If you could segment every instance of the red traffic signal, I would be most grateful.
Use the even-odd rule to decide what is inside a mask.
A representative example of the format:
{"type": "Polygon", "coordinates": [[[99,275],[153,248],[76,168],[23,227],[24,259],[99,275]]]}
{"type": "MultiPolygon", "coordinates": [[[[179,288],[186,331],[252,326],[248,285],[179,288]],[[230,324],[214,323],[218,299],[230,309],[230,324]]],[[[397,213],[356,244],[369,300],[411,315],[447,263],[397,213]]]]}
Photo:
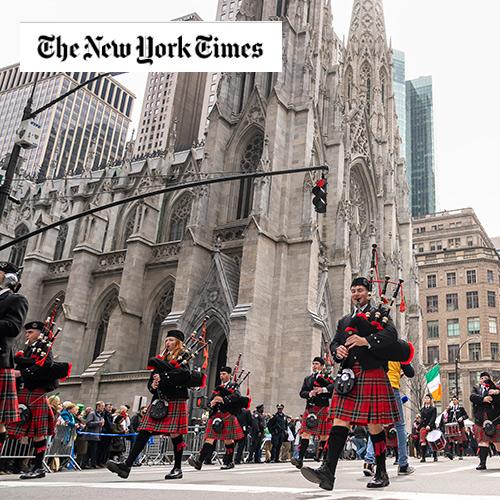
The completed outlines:
{"type": "Polygon", "coordinates": [[[317,213],[326,213],[327,201],[327,186],[328,184],[325,178],[322,178],[317,181],[315,185],[312,189],[312,193],[314,197],[312,201],[314,206],[317,213]]]}

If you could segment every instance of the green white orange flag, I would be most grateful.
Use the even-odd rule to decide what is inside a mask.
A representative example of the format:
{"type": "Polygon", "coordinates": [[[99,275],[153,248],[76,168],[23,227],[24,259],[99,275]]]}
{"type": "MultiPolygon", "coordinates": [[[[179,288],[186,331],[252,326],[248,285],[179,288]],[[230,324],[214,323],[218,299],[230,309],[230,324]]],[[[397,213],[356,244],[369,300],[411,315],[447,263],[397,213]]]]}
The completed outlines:
{"type": "Polygon", "coordinates": [[[441,401],[442,393],[442,389],[440,375],[440,364],[435,364],[425,375],[426,380],[428,389],[432,396],[435,401],[441,401]]]}

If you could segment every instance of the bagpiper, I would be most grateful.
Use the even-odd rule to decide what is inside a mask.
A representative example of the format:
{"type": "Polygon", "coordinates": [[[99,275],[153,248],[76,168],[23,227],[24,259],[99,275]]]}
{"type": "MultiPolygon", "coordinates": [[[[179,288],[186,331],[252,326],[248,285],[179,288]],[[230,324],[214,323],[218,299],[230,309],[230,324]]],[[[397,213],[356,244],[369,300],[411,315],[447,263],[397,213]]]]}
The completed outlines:
{"type": "Polygon", "coordinates": [[[21,294],[17,293],[19,287],[18,268],[10,262],[0,262],[0,455],[7,436],[6,425],[18,421],[20,417],[14,372],[14,358],[13,347],[16,337],[20,334],[27,315],[28,307],[27,299],[21,294]]]}
{"type": "Polygon", "coordinates": [[[199,370],[191,370],[188,363],[183,361],[193,357],[191,352],[189,355],[184,346],[184,333],[179,330],[168,331],[165,341],[163,352],[158,356],[149,360],[148,369],[152,370],[148,383],[148,389],[153,395],[152,400],[138,427],[138,435],[125,462],[108,460],[105,465],[110,471],[125,479],[129,476],[132,466],[148,442],[152,435],[166,435],[171,437],[174,454],[174,465],[171,471],[165,476],[166,480],[182,479],[182,457],[185,446],[183,436],[188,433],[188,412],[187,401],[189,397],[188,389],[204,386],[205,377],[199,370]]]}
{"type": "Polygon", "coordinates": [[[290,463],[299,469],[303,467],[303,462],[310,440],[311,436],[316,436],[319,440],[318,449],[318,456],[321,458],[324,447],[328,439],[332,425],[332,421],[330,415],[330,399],[333,393],[333,381],[328,374],[324,373],[325,365],[325,360],[320,356],[313,358],[312,365],[312,374],[304,378],[303,384],[300,393],[301,398],[306,399],[306,407],[301,420],[299,452],[298,458],[292,458],[290,463]]]}
{"type": "Polygon", "coordinates": [[[72,364],[54,361],[49,336],[51,331],[47,329],[47,322],[33,321],[24,325],[26,342],[24,350],[17,353],[15,357],[17,383],[20,388],[18,394],[21,420],[7,425],[7,434],[14,439],[31,438],[33,443],[35,457],[31,469],[19,477],[23,479],[35,479],[45,477],[43,461],[47,447],[47,439],[55,433],[55,421],[53,412],[49,404],[46,394],[57,388],[60,380],[65,380],[70,374],[72,364]]]}
{"type": "Polygon", "coordinates": [[[234,468],[233,456],[234,454],[234,443],[244,437],[244,434],[235,415],[238,413],[243,404],[242,397],[237,387],[232,383],[231,378],[232,371],[231,367],[227,366],[220,369],[220,383],[213,391],[209,402],[211,414],[208,421],[204,438],[204,443],[199,454],[190,456],[187,462],[196,469],[200,471],[206,458],[211,456],[215,448],[215,441],[218,440],[224,441],[226,449],[221,469],[225,470],[234,468]]]}
{"type": "Polygon", "coordinates": [[[465,422],[468,418],[468,415],[464,407],[460,405],[459,399],[457,397],[453,397],[451,403],[443,415],[442,420],[445,434],[448,444],[448,458],[453,459],[454,455],[458,455],[459,460],[463,460],[464,450],[464,444],[467,440],[465,429],[465,422]],[[453,426],[453,433],[449,432],[453,426]],[[455,429],[457,425],[459,429],[455,429]]]}

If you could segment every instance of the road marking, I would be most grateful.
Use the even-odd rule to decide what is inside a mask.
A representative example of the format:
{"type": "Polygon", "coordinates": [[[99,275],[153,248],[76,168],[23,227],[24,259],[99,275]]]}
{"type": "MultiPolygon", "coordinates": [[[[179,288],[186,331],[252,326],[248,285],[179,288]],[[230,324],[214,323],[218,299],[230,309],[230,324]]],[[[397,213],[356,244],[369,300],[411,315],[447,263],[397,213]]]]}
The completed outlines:
{"type": "Polygon", "coordinates": [[[467,466],[460,467],[444,470],[446,471],[428,472],[421,473],[421,475],[430,476],[441,475],[472,470],[473,467],[471,465],[467,465],[467,466]]]}

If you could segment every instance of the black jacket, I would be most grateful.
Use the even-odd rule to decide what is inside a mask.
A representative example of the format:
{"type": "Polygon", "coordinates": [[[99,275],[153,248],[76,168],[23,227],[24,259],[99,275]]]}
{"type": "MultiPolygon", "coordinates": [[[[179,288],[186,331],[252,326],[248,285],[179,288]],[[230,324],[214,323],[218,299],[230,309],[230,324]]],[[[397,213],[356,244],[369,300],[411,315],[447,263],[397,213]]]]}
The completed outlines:
{"type": "Polygon", "coordinates": [[[469,417],[466,411],[462,406],[458,406],[456,409],[453,407],[448,408],[447,413],[447,423],[455,423],[455,422],[459,424],[459,428],[463,429],[465,425],[464,421],[469,417]]]}
{"type": "MultiPolygon", "coordinates": [[[[357,360],[364,370],[379,368],[383,368],[387,371],[387,362],[376,357],[377,352],[382,352],[386,347],[391,345],[398,340],[398,333],[393,323],[390,319],[384,329],[368,336],[367,340],[371,347],[355,347],[350,350],[347,360],[345,362],[344,367],[351,368],[357,360]]],[[[350,334],[344,331],[350,326],[352,318],[352,313],[342,317],[338,323],[337,331],[330,345],[330,350],[335,360],[340,363],[342,360],[336,356],[336,350],[339,346],[344,345],[347,339],[350,334]]]]}
{"type": "Polygon", "coordinates": [[[283,413],[276,412],[269,420],[267,426],[271,435],[275,436],[282,435],[285,440],[288,435],[288,431],[287,416],[283,413]]]}
{"type": "Polygon", "coordinates": [[[435,422],[437,417],[437,410],[435,406],[430,406],[428,407],[424,406],[420,411],[421,419],[420,428],[429,426],[431,430],[436,428],[435,422]]]}
{"type": "Polygon", "coordinates": [[[265,418],[263,414],[257,411],[254,411],[252,417],[252,426],[250,430],[250,435],[255,437],[259,436],[263,436],[266,426],[265,418]]]}
{"type": "Polygon", "coordinates": [[[334,385],[331,379],[320,374],[312,374],[306,377],[305,378],[300,393],[300,397],[307,400],[306,404],[306,408],[309,408],[313,406],[319,406],[324,407],[329,406],[331,397],[332,397],[334,385]],[[317,396],[309,397],[309,392],[315,387],[325,387],[328,391],[317,396]]]}
{"type": "Polygon", "coordinates": [[[497,389],[496,385],[491,381],[488,387],[481,385],[477,385],[473,387],[470,397],[470,400],[473,404],[473,414],[475,423],[481,425],[486,420],[493,420],[500,415],[500,396],[493,396],[493,403],[484,403],[483,398],[487,396],[489,389],[497,389]]]}
{"type": "Polygon", "coordinates": [[[19,334],[25,322],[28,309],[28,300],[22,295],[8,290],[0,295],[0,368],[14,368],[13,346],[15,339],[19,334]]]}
{"type": "Polygon", "coordinates": [[[217,410],[223,412],[228,412],[234,415],[238,415],[241,411],[242,407],[242,397],[240,393],[238,388],[234,387],[234,386],[231,382],[225,386],[223,385],[216,386],[211,395],[209,402],[210,402],[217,396],[221,396],[224,402],[219,404],[212,408],[212,413],[215,413],[217,410]]]}

